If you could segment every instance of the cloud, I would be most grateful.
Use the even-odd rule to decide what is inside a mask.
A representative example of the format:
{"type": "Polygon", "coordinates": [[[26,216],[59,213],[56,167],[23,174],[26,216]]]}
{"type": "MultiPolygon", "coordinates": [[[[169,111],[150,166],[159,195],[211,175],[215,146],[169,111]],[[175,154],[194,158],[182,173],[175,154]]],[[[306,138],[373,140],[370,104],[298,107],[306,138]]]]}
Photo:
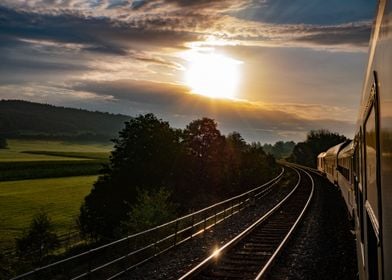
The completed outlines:
{"type": "Polygon", "coordinates": [[[247,20],[277,24],[290,24],[329,25],[337,25],[352,22],[365,21],[371,19],[374,15],[376,5],[376,1],[360,0],[347,0],[343,1],[339,0],[314,0],[310,1],[306,0],[265,0],[263,1],[253,0],[242,9],[237,11],[232,14],[233,16],[247,20]]]}
{"type": "MultiPolygon", "coordinates": [[[[145,47],[172,47],[183,48],[187,42],[202,40],[212,35],[223,39],[234,40],[243,45],[273,45],[282,44],[308,47],[310,42],[314,46],[337,46],[346,45],[362,47],[368,43],[371,23],[364,15],[355,18],[350,22],[335,24],[315,24],[276,22],[263,21],[263,16],[256,20],[236,15],[234,11],[246,13],[246,8],[255,6],[248,1],[237,1],[225,0],[213,1],[199,0],[133,1],[130,5],[128,1],[101,1],[100,9],[89,9],[81,4],[75,8],[75,2],[69,1],[68,6],[73,2],[73,8],[62,10],[55,5],[48,4],[44,7],[42,1],[31,2],[29,9],[11,9],[0,6],[0,16],[2,23],[0,30],[3,34],[20,38],[28,38],[85,44],[84,50],[124,55],[131,49],[139,49],[145,47]]],[[[261,6],[260,10],[277,9],[278,4],[267,2],[261,6]]],[[[275,1],[281,3],[279,7],[283,10],[285,1],[275,1]]]]}
{"type": "MultiPolygon", "coordinates": [[[[46,0],[16,1],[3,0],[0,8],[0,96],[13,94],[33,100],[105,110],[127,112],[155,112],[168,117],[179,124],[204,115],[216,118],[226,131],[241,128],[249,139],[255,140],[263,135],[269,139],[292,136],[297,139],[311,128],[340,128],[342,133],[348,131],[352,123],[339,120],[339,110],[352,114],[345,106],[328,107],[315,104],[303,105],[294,103],[292,92],[287,91],[280,99],[286,99],[285,104],[241,102],[214,100],[191,94],[186,86],[180,84],[182,71],[186,65],[178,53],[192,47],[237,48],[244,53],[244,68],[252,64],[252,79],[247,81],[247,85],[265,83],[256,89],[263,89],[268,79],[263,80],[259,64],[268,61],[266,57],[255,57],[254,53],[266,54],[265,47],[273,50],[308,48],[331,51],[364,52],[369,39],[371,22],[367,4],[362,0],[357,0],[357,6],[350,0],[343,4],[336,0],[327,1],[315,0],[319,7],[311,1],[269,0],[261,1],[249,0],[46,0]],[[325,13],[332,14],[330,20],[321,16],[325,13]]],[[[318,78],[325,77],[325,68],[331,73],[336,70],[336,63],[330,66],[324,61],[317,61],[322,67],[314,71],[315,64],[298,61],[284,64],[284,50],[278,55],[271,54],[270,65],[261,65],[278,76],[275,81],[280,82],[281,76],[286,76],[286,80],[303,86],[303,91],[317,99],[317,90],[321,87],[318,78]],[[300,73],[301,79],[309,72],[311,78],[300,81],[296,73],[300,73]]],[[[331,91],[331,97],[342,92],[336,89],[342,78],[321,85],[331,91]]],[[[340,75],[348,79],[343,81],[345,85],[358,82],[355,77],[340,75]]]]}
{"type": "Polygon", "coordinates": [[[225,133],[235,130],[242,132],[249,140],[272,141],[280,138],[289,139],[293,137],[297,140],[303,139],[309,130],[314,129],[325,128],[347,134],[352,134],[353,122],[341,120],[338,112],[347,111],[351,109],[340,108],[317,104],[265,104],[239,100],[235,101],[220,99],[212,99],[190,93],[188,88],[180,85],[161,83],[153,83],[145,81],[122,80],[104,82],[100,81],[80,81],[72,85],[72,90],[92,93],[99,96],[112,97],[111,102],[117,103],[132,102],[136,108],[143,108],[147,112],[151,111],[172,121],[181,126],[193,119],[205,116],[216,119],[225,133]],[[261,139],[267,135],[271,136],[267,139],[261,139]]]}

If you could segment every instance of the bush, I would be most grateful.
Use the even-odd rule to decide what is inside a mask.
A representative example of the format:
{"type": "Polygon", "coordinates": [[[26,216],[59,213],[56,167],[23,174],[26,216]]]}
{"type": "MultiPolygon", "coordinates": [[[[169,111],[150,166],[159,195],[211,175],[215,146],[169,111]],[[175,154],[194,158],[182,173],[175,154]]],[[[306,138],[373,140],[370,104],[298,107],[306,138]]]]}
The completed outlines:
{"type": "Polygon", "coordinates": [[[25,230],[23,234],[20,238],[16,238],[16,246],[17,252],[20,258],[31,262],[34,264],[40,264],[44,258],[50,254],[54,250],[59,247],[59,240],[57,236],[53,231],[53,225],[51,220],[46,212],[40,210],[33,218],[29,227],[25,230]]]}
{"type": "Polygon", "coordinates": [[[145,190],[138,191],[137,202],[132,206],[130,211],[128,215],[129,219],[124,223],[125,231],[128,233],[134,233],[142,231],[164,223],[176,218],[175,205],[170,202],[170,192],[164,188],[161,188],[157,191],[153,192],[149,192],[145,190]]]}
{"type": "Polygon", "coordinates": [[[6,149],[8,147],[7,140],[4,138],[0,137],[0,149],[6,149]]]}

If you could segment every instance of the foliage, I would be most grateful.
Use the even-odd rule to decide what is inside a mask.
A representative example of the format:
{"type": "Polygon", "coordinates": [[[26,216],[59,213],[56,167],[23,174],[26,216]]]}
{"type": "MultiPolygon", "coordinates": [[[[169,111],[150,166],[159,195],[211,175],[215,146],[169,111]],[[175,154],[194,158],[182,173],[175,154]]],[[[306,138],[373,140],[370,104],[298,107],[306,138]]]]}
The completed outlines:
{"type": "Polygon", "coordinates": [[[5,138],[1,137],[0,138],[0,149],[6,149],[8,147],[7,140],[5,138]]]}
{"type": "Polygon", "coordinates": [[[301,142],[296,145],[289,160],[300,164],[315,168],[317,167],[317,157],[320,153],[325,151],[331,147],[340,143],[346,140],[346,137],[337,133],[333,133],[327,130],[313,130],[308,133],[307,138],[305,142],[301,142]]]}
{"type": "Polygon", "coordinates": [[[263,146],[263,150],[267,153],[271,154],[277,159],[282,159],[286,158],[290,156],[296,144],[292,141],[282,142],[284,141],[279,141],[274,144],[275,145],[268,144],[264,144],[263,146]]]}
{"type": "Polygon", "coordinates": [[[166,222],[171,220],[176,217],[175,205],[170,201],[170,192],[164,188],[159,188],[157,191],[149,192],[145,190],[138,190],[138,193],[136,201],[132,206],[128,214],[128,221],[127,219],[124,224],[126,232],[139,232],[166,222]]]}
{"type": "Polygon", "coordinates": [[[82,141],[107,141],[116,135],[117,131],[121,128],[123,122],[130,117],[122,115],[116,115],[107,113],[95,112],[79,109],[74,109],[17,100],[0,100],[0,132],[6,132],[6,137],[12,138],[49,139],[56,139],[82,141]]]}
{"type": "Polygon", "coordinates": [[[159,186],[166,186],[168,191],[172,193],[171,201],[177,205],[181,214],[224,199],[231,195],[239,193],[264,182],[273,176],[279,169],[275,163],[273,156],[265,154],[260,144],[249,145],[244,141],[239,133],[235,132],[226,137],[220,133],[214,120],[207,118],[195,120],[188,124],[184,130],[172,129],[168,123],[158,119],[153,114],[146,114],[133,119],[125,123],[125,127],[119,134],[119,138],[114,141],[115,145],[110,157],[110,161],[95,184],[91,192],[86,198],[80,210],[79,221],[82,233],[94,239],[110,239],[114,237],[124,222],[129,221],[128,213],[130,212],[137,216],[133,207],[139,204],[138,193],[151,194],[159,192],[159,186]]]}
{"type": "Polygon", "coordinates": [[[20,258],[29,260],[36,264],[38,264],[49,254],[59,246],[59,240],[57,236],[53,231],[53,225],[51,220],[46,212],[40,211],[33,218],[29,227],[23,234],[20,238],[16,238],[16,246],[17,252],[20,258]]]}
{"type": "Polygon", "coordinates": [[[115,145],[110,157],[110,163],[99,178],[81,208],[79,219],[82,232],[93,238],[101,237],[108,238],[113,237],[114,231],[126,218],[132,204],[136,202],[137,189],[148,190],[164,185],[170,185],[172,179],[179,147],[179,140],[178,133],[170,127],[168,123],[158,119],[153,114],[147,114],[133,119],[125,123],[125,128],[119,132],[119,138],[114,140],[115,145]]]}

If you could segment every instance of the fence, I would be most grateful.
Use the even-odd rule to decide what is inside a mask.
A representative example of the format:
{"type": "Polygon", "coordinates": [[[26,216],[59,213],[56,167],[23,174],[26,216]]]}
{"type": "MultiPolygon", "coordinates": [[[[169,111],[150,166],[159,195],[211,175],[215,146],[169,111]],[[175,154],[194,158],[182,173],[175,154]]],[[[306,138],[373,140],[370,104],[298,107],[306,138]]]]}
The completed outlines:
{"type": "Polygon", "coordinates": [[[184,216],[177,219],[150,229],[123,238],[104,245],[42,267],[18,276],[11,280],[28,279],[70,279],[74,280],[79,279],[114,279],[142,264],[162,253],[190,239],[239,212],[247,206],[252,204],[255,200],[270,190],[282,177],[284,173],[283,167],[280,174],[265,184],[239,195],[184,216]]]}

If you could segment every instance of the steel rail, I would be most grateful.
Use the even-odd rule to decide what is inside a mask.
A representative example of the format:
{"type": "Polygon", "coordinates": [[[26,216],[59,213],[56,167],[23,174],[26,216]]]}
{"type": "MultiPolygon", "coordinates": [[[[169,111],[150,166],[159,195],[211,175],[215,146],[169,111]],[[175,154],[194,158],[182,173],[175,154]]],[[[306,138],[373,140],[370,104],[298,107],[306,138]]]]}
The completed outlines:
{"type": "Polygon", "coordinates": [[[299,168],[300,169],[310,178],[312,186],[311,187],[311,192],[307,201],[296,221],[291,228],[285,237],[272,255],[268,261],[256,277],[255,280],[259,280],[264,278],[267,272],[271,267],[276,258],[281,252],[284,246],[285,246],[292,235],[292,234],[302,220],[304,215],[308,208],[313,197],[314,191],[314,181],[312,177],[305,169],[299,168]]]}
{"type": "Polygon", "coordinates": [[[216,250],[209,256],[192,269],[178,279],[181,280],[190,279],[199,273],[206,267],[214,261],[218,255],[222,255],[223,254],[233,247],[262,223],[266,221],[272,214],[279,210],[284,203],[290,198],[300,185],[301,179],[301,175],[296,169],[292,168],[296,172],[298,176],[298,180],[292,191],[288,194],[270,210],[264,215],[251,225],[239,234],[224,245],[216,250]]]}

